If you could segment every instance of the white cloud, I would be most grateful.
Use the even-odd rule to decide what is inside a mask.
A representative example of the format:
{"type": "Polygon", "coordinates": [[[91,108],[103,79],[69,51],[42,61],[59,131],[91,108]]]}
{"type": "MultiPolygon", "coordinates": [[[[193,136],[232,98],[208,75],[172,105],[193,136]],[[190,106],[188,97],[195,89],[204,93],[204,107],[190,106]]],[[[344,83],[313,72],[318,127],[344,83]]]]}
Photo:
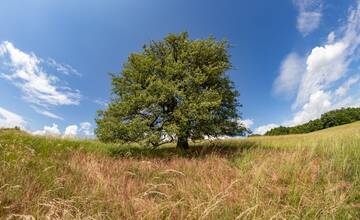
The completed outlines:
{"type": "Polygon", "coordinates": [[[0,128],[13,128],[16,126],[21,127],[19,128],[24,128],[24,127],[26,124],[26,122],[21,116],[9,111],[5,109],[0,107],[0,128]]]}
{"type": "MultiPolygon", "coordinates": [[[[306,67],[301,75],[300,83],[298,88],[296,100],[294,102],[292,108],[295,112],[293,117],[290,121],[286,121],[281,125],[291,126],[301,124],[313,119],[317,118],[323,113],[337,108],[353,106],[358,106],[360,102],[359,94],[351,95],[348,94],[350,87],[359,81],[359,76],[353,74],[352,68],[358,66],[358,62],[353,62],[359,60],[360,30],[360,2],[358,2],[357,7],[350,10],[349,16],[345,25],[339,29],[336,37],[335,32],[331,32],[328,36],[327,44],[314,47],[306,58],[306,67]],[[341,79],[347,79],[340,87],[335,87],[337,83],[341,79]]],[[[278,78],[282,77],[280,73],[278,78]]]]}
{"type": "Polygon", "coordinates": [[[278,127],[279,125],[272,123],[270,124],[269,124],[257,127],[254,131],[254,134],[261,134],[261,135],[265,134],[265,133],[273,128],[278,127]]]}
{"type": "Polygon", "coordinates": [[[283,94],[285,93],[291,95],[295,92],[298,87],[299,84],[303,73],[305,68],[305,65],[303,60],[300,56],[295,53],[290,53],[283,61],[280,68],[280,72],[279,75],[275,81],[273,86],[276,94],[283,94]]]}
{"type": "Polygon", "coordinates": [[[294,0],[294,3],[297,8],[299,12],[297,19],[297,29],[305,36],[307,35],[319,27],[322,15],[322,1],[320,0],[294,0]]]}
{"type": "Polygon", "coordinates": [[[1,76],[6,79],[12,82],[13,84],[21,89],[23,93],[23,98],[28,102],[43,106],[54,105],[54,106],[61,105],[75,105],[79,104],[80,98],[80,94],[78,90],[73,90],[67,87],[61,86],[60,87],[58,78],[45,72],[41,64],[41,59],[37,57],[34,53],[26,53],[16,48],[11,42],[5,41],[0,44],[0,52],[1,76]]]}
{"type": "Polygon", "coordinates": [[[356,54],[360,44],[360,4],[359,2],[357,8],[351,11],[346,25],[342,28],[344,31],[342,38],[329,44],[315,47],[307,58],[306,63],[307,67],[301,82],[296,101],[294,105],[295,108],[300,106],[308,102],[311,95],[319,91],[331,88],[333,82],[334,82],[345,76],[348,71],[349,67],[353,60],[357,58],[356,54]]]}
{"type": "Polygon", "coordinates": [[[87,122],[83,122],[78,125],[73,125],[67,126],[64,132],[63,137],[72,138],[76,137],[81,138],[92,138],[94,135],[93,129],[91,123],[87,122]]]}
{"type": "Polygon", "coordinates": [[[310,96],[314,93],[320,90],[326,89],[330,84],[344,76],[348,67],[349,61],[347,58],[347,51],[348,45],[344,42],[336,42],[336,43],[328,45],[316,47],[312,50],[306,61],[307,67],[301,82],[294,107],[300,106],[308,101],[310,96]]]}
{"type": "Polygon", "coordinates": [[[38,130],[31,133],[35,135],[48,136],[60,136],[61,134],[60,129],[59,131],[58,125],[54,123],[54,124],[51,125],[53,126],[43,126],[45,127],[41,130],[38,130]]]}
{"type": "Polygon", "coordinates": [[[322,113],[329,111],[332,107],[331,98],[330,94],[324,92],[324,91],[320,90],[312,94],[311,95],[308,103],[305,104],[299,112],[295,113],[294,118],[289,122],[284,124],[287,124],[291,126],[305,123],[309,121],[320,117],[322,113]]]}
{"type": "Polygon", "coordinates": [[[94,136],[93,128],[92,127],[91,123],[87,122],[84,122],[80,123],[80,133],[83,133],[81,134],[87,137],[94,136]]]}
{"type": "Polygon", "coordinates": [[[94,134],[91,123],[87,122],[83,122],[78,125],[70,125],[65,128],[64,133],[61,132],[57,124],[53,123],[52,126],[44,126],[43,130],[38,130],[30,133],[35,135],[48,136],[56,136],[66,138],[93,138],[94,134]]]}
{"type": "Polygon", "coordinates": [[[36,112],[47,117],[60,120],[64,120],[63,119],[62,117],[55,114],[46,110],[42,109],[39,108],[35,106],[31,106],[34,110],[36,112]]]}
{"type": "Polygon", "coordinates": [[[250,129],[253,124],[254,124],[253,120],[249,119],[246,119],[242,120],[242,119],[237,122],[246,128],[249,129],[250,129]]]}
{"type": "Polygon", "coordinates": [[[66,127],[63,137],[68,137],[73,138],[77,136],[78,134],[78,126],[76,125],[71,125],[67,127],[66,127]]]}
{"type": "MultiPolygon", "coordinates": [[[[296,100],[292,108],[295,109],[301,107],[308,102],[311,95],[321,90],[326,91],[338,80],[345,77],[351,63],[358,58],[358,52],[360,41],[360,3],[358,3],[357,8],[351,10],[347,21],[345,25],[339,29],[339,37],[335,38],[335,32],[331,32],[328,36],[328,41],[326,44],[317,46],[312,49],[307,57],[301,58],[293,53],[289,54],[283,62],[280,69],[280,73],[274,83],[274,90],[278,93],[287,94],[299,84],[296,100]]],[[[301,5],[316,4],[312,0],[304,0],[296,2],[301,5]]]]}

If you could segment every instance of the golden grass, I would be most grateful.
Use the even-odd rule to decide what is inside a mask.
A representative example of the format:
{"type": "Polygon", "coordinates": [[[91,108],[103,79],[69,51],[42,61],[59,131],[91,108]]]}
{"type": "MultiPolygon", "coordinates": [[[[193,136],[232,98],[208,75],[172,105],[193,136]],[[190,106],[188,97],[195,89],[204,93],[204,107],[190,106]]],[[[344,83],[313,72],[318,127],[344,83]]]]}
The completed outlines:
{"type": "MultiPolygon", "coordinates": [[[[46,139],[47,147],[40,147],[46,144],[41,140],[35,140],[36,144],[32,144],[31,137],[7,134],[0,137],[0,154],[2,158],[0,166],[0,215],[5,219],[230,219],[360,219],[360,123],[347,125],[303,135],[256,137],[245,140],[229,140],[212,143],[213,147],[206,147],[209,143],[198,144],[190,154],[183,154],[172,148],[161,149],[144,154],[122,153],[117,156],[110,156],[101,150],[84,150],[85,146],[64,150],[60,147],[51,149],[52,145],[64,144],[59,140],[46,139]]],[[[73,142],[65,142],[70,146],[73,142]]]]}

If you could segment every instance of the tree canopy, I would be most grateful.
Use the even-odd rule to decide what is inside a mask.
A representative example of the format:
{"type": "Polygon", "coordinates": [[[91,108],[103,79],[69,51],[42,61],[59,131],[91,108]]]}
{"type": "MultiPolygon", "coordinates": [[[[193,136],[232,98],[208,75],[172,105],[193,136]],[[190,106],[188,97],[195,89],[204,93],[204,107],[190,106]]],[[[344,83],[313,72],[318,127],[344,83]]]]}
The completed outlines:
{"type": "Polygon", "coordinates": [[[226,40],[217,41],[213,38],[191,40],[187,33],[168,34],[162,41],[154,41],[144,46],[142,51],[130,54],[120,73],[112,74],[112,98],[106,110],[99,111],[96,119],[97,125],[96,134],[99,139],[106,142],[115,142],[120,141],[144,143],[155,147],[168,142],[177,141],[177,147],[188,148],[188,139],[197,140],[206,137],[215,137],[223,135],[242,135],[246,130],[239,122],[239,114],[236,108],[241,105],[236,101],[239,94],[226,73],[231,67],[228,50],[229,46],[226,40]]]}

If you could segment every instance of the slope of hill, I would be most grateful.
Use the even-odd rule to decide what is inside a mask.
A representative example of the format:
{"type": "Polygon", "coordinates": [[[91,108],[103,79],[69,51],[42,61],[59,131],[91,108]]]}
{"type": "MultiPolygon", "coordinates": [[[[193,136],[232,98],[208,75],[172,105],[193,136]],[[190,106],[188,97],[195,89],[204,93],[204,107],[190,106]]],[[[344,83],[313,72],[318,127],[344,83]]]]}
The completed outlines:
{"type": "Polygon", "coordinates": [[[85,141],[35,137],[16,130],[0,130],[0,218],[17,219],[85,219],[222,219],[360,219],[360,122],[358,122],[306,134],[250,138],[242,140],[227,140],[194,144],[188,153],[179,152],[171,145],[155,150],[143,150],[133,146],[120,146],[104,144],[94,141],[85,141]]]}
{"type": "Polygon", "coordinates": [[[319,130],[350,123],[355,122],[360,120],[360,108],[343,108],[331,111],[330,111],[321,115],[319,119],[312,120],[304,124],[299,125],[291,127],[286,127],[282,126],[274,128],[266,132],[265,135],[269,136],[280,135],[297,134],[313,132],[319,130]]]}

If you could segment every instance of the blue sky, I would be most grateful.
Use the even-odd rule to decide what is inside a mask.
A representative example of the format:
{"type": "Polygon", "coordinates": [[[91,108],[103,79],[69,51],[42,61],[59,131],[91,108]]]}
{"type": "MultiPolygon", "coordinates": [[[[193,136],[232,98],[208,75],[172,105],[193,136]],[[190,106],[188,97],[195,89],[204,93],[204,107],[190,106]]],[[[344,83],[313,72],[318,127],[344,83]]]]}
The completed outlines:
{"type": "Polygon", "coordinates": [[[17,125],[37,134],[45,134],[89,136],[96,125],[94,121],[96,110],[105,108],[104,104],[110,96],[110,81],[109,72],[119,72],[129,53],[141,50],[142,46],[152,40],[161,40],[167,33],[189,32],[191,38],[205,38],[212,35],[219,39],[227,38],[232,46],[230,53],[234,68],[229,74],[241,94],[239,100],[244,106],[238,110],[242,113],[244,123],[257,133],[263,133],[268,129],[275,126],[300,124],[320,116],[324,112],[337,108],[351,106],[358,106],[360,102],[359,78],[360,10],[358,0],[328,0],[226,1],[189,1],[177,0],[129,1],[72,1],[10,0],[0,2],[0,127],[9,127],[17,125]]]}

